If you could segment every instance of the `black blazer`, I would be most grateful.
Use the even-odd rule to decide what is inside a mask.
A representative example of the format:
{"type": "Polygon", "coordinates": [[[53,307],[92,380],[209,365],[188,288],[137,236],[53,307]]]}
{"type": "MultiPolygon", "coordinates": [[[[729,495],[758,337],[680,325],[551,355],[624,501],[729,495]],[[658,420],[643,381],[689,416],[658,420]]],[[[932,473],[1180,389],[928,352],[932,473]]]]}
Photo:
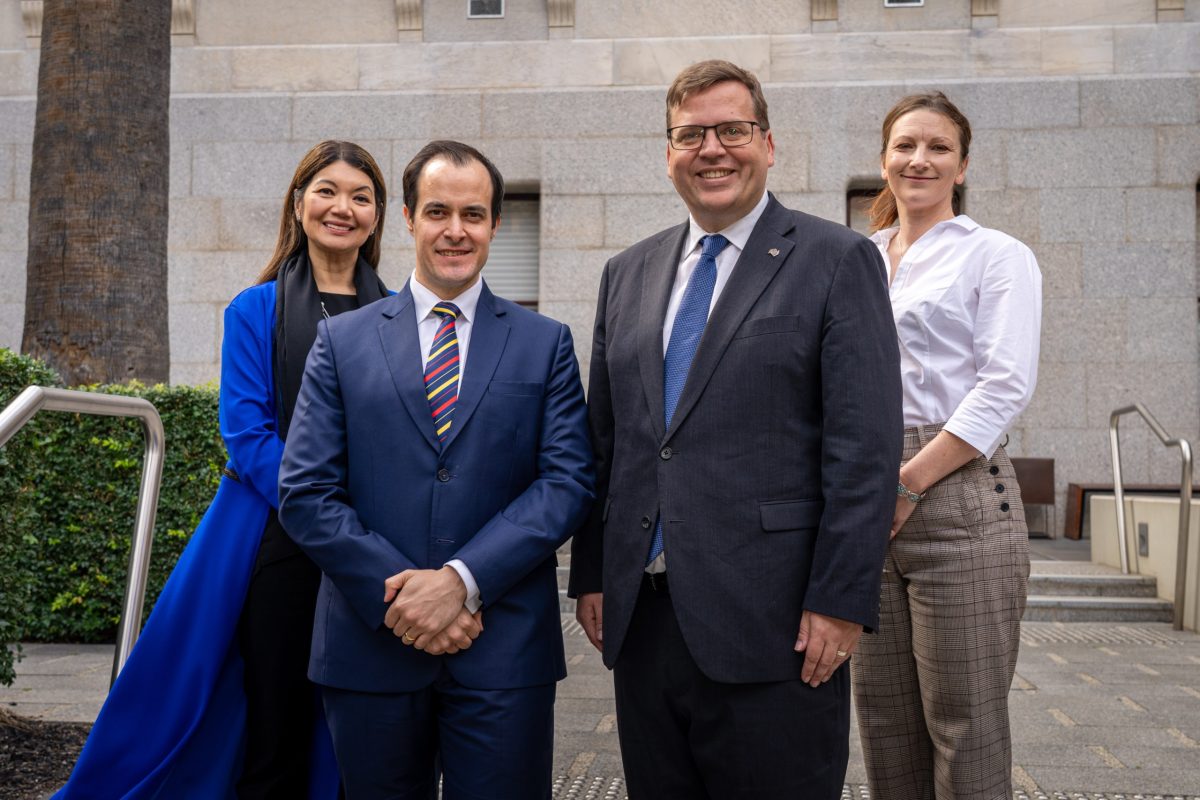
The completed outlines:
{"type": "Polygon", "coordinates": [[[797,679],[804,656],[793,651],[803,609],[876,626],[881,572],[894,506],[903,431],[898,349],[882,260],[874,244],[843,226],[784,208],[772,195],[710,317],[669,429],[664,431],[662,329],[671,288],[688,228],[686,223],[646,239],[608,261],[603,275],[596,316],[589,390],[589,414],[598,468],[597,505],[573,543],[570,594],[604,591],[604,661],[610,668],[616,661],[630,623],[656,518],[662,515],[672,599],[680,628],[694,660],[707,676],[722,683],[797,679]]]}

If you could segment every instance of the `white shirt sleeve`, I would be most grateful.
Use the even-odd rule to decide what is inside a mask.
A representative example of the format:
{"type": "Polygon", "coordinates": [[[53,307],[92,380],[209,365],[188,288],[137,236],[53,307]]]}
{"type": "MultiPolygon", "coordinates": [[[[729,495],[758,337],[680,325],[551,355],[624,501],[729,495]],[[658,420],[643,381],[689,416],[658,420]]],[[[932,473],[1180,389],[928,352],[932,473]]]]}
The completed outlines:
{"type": "Polygon", "coordinates": [[[459,574],[467,589],[467,596],[464,604],[468,611],[473,614],[479,610],[482,604],[478,585],[469,569],[461,559],[453,559],[444,566],[450,566],[459,574]]]}
{"type": "Polygon", "coordinates": [[[979,300],[974,329],[973,348],[978,378],[946,423],[945,428],[990,458],[998,446],[1008,426],[1028,404],[1035,388],[1039,353],[1041,313],[1041,276],[1033,253],[1023,243],[1013,240],[997,251],[984,269],[979,287],[979,300]]]}

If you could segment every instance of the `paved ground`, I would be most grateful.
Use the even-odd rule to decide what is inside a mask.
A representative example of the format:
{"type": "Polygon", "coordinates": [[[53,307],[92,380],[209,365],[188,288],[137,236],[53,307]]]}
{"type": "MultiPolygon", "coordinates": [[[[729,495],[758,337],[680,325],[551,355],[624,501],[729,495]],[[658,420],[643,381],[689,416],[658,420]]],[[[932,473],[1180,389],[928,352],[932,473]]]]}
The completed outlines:
{"type": "MultiPolygon", "coordinates": [[[[1168,624],[1025,623],[1016,681],[1010,698],[1014,732],[1014,787],[1017,800],[1117,800],[1121,798],[1200,798],[1200,635],[1174,632],[1168,624]]],[[[560,685],[557,708],[556,799],[619,800],[624,797],[609,675],[573,620],[563,617],[570,677],[560,685]]],[[[111,667],[111,646],[27,645],[14,687],[0,690],[0,703],[17,713],[55,720],[92,721],[102,701],[111,667]]],[[[855,728],[844,798],[866,799],[865,781],[855,728]]],[[[1078,560],[1079,546],[1045,543],[1034,548],[1040,558],[1078,560]]]]}

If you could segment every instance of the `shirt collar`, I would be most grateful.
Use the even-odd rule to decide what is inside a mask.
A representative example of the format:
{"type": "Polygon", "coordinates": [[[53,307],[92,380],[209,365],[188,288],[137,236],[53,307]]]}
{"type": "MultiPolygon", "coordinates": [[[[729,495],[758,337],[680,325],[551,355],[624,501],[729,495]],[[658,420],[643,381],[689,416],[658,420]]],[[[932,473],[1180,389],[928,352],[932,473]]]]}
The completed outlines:
{"type": "Polygon", "coordinates": [[[469,288],[454,298],[440,298],[417,280],[415,274],[410,277],[409,286],[413,298],[418,320],[426,319],[432,312],[433,306],[442,301],[454,303],[460,309],[460,315],[458,319],[470,323],[474,318],[477,305],[482,292],[483,282],[482,276],[469,288]]]}
{"type": "MultiPolygon", "coordinates": [[[[765,191],[756,205],[749,213],[726,228],[718,232],[740,251],[744,250],[750,236],[754,228],[764,211],[769,200],[769,194],[765,191]]],[[[691,254],[702,237],[709,235],[696,221],[693,216],[689,215],[689,230],[683,253],[684,258],[691,254]]]]}
{"type": "MultiPolygon", "coordinates": [[[[970,233],[981,226],[965,214],[960,214],[950,219],[942,221],[933,226],[927,234],[943,227],[956,226],[970,233]]],[[[886,247],[899,230],[898,225],[889,228],[878,230],[868,238],[880,247],[886,247]]]]}

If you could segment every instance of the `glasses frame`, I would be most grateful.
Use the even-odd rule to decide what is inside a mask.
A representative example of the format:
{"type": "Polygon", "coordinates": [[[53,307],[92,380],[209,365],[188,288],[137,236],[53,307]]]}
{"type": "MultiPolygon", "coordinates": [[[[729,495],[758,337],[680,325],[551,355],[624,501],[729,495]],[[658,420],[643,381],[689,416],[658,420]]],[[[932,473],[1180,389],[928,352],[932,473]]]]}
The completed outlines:
{"type": "Polygon", "coordinates": [[[754,141],[754,129],[758,128],[761,132],[767,130],[759,122],[750,120],[730,120],[712,125],[681,125],[668,128],[666,132],[670,148],[684,152],[702,149],[709,130],[713,130],[722,146],[728,148],[735,148],[747,146],[754,141]],[[727,144],[722,138],[718,129],[731,124],[747,124],[751,126],[750,137],[747,141],[739,144],[727,144]],[[695,147],[680,147],[675,144],[671,132],[683,128],[700,128],[702,132],[699,144],[695,147]]]}

